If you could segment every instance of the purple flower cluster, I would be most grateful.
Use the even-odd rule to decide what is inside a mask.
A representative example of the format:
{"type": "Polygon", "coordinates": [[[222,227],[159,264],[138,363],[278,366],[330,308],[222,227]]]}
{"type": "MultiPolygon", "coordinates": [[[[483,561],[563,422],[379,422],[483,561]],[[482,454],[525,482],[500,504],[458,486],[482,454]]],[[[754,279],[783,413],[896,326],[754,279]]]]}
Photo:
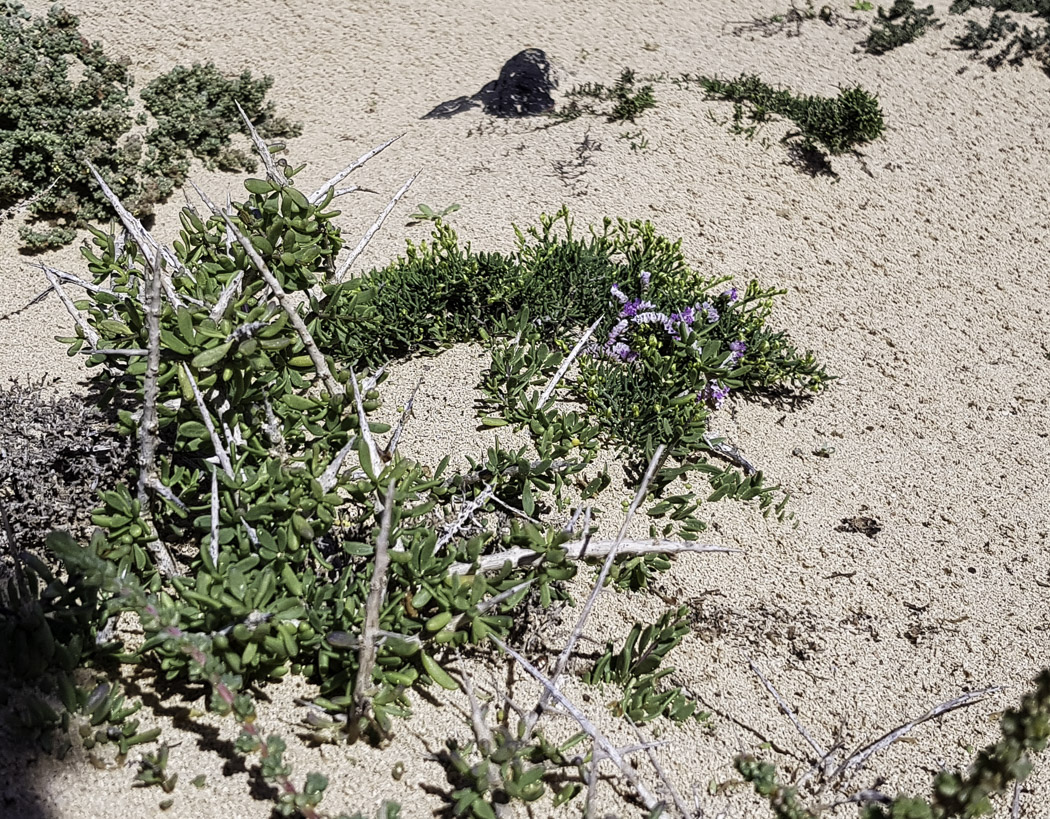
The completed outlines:
{"type": "Polygon", "coordinates": [[[731,351],[726,361],[725,365],[728,366],[737,363],[742,359],[747,348],[746,342],[742,341],[732,341],[729,346],[731,351]]]}
{"type": "Polygon", "coordinates": [[[716,380],[711,380],[697,396],[697,400],[707,401],[713,404],[716,409],[720,408],[729,395],[730,389],[716,380]]]}
{"type": "Polygon", "coordinates": [[[720,295],[726,298],[729,303],[735,303],[739,298],[739,291],[737,287],[733,286],[725,291],[720,295]]]}

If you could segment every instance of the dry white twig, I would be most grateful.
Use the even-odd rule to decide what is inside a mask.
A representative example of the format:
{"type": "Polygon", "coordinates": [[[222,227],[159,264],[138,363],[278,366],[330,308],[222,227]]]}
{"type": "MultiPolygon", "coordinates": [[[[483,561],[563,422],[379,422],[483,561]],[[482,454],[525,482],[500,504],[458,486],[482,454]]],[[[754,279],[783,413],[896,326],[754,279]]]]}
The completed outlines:
{"type": "Polygon", "coordinates": [[[144,379],[144,399],[139,431],[138,476],[137,496],[140,506],[140,513],[153,530],[155,538],[148,545],[162,577],[171,577],[178,574],[177,567],[167,547],[161,540],[149,513],[149,499],[146,488],[157,483],[155,473],[155,453],[158,435],[157,403],[159,394],[160,334],[161,283],[163,278],[160,270],[149,263],[146,267],[147,277],[144,288],[148,293],[146,317],[148,332],[148,345],[147,367],[144,379]]]}
{"type": "Polygon", "coordinates": [[[508,646],[494,634],[488,634],[490,639],[517,662],[522,668],[542,685],[548,698],[558,703],[580,726],[594,742],[598,750],[614,764],[632,785],[646,809],[651,811],[660,803],[638,777],[631,765],[625,760],[617,749],[565,695],[560,691],[556,685],[519,653],[508,646]]]}
{"type": "MultiPolygon", "coordinates": [[[[308,202],[315,205],[327,195],[328,191],[336,186],[351,173],[362,166],[372,158],[400,139],[402,135],[399,135],[372,149],[345,167],[327,181],[307,198],[308,202]]],[[[357,190],[356,186],[345,189],[335,191],[335,197],[344,193],[357,190]]]]}
{"type": "Polygon", "coordinates": [[[359,242],[350,255],[337,270],[334,276],[335,283],[340,283],[349,269],[367,246],[371,239],[381,227],[398,202],[404,195],[421,172],[417,171],[414,175],[407,180],[376,219],[359,242]]]}
{"type": "Polygon", "coordinates": [[[874,742],[850,755],[836,770],[833,775],[838,778],[853,768],[861,767],[871,756],[887,747],[906,735],[919,725],[953,710],[971,705],[992,694],[1003,690],[1002,685],[965,693],[953,699],[936,706],[923,715],[890,731],[874,742]]]}
{"type": "Polygon", "coordinates": [[[828,754],[812,737],[798,719],[790,707],[771,683],[766,678],[754,662],[749,659],[749,666],[778,705],[816,754],[818,760],[823,760],[827,758],[828,754]]]}
{"type": "Polygon", "coordinates": [[[665,743],[653,742],[647,744],[640,729],[629,716],[624,715],[635,731],[641,744],[640,748],[645,751],[650,762],[657,774],[661,782],[673,801],[678,812],[682,819],[690,819],[692,813],[685,805],[680,795],[671,783],[661,765],[654,749],[665,743]]]}
{"type": "Polygon", "coordinates": [[[68,312],[75,322],[92,348],[97,347],[99,340],[98,334],[84,320],[72,301],[65,292],[54,271],[46,266],[40,266],[42,270],[56,293],[68,312]]]}
{"type": "Polygon", "coordinates": [[[386,589],[386,575],[389,565],[389,546],[396,482],[391,479],[386,490],[379,534],[377,540],[371,581],[367,599],[358,662],[358,669],[354,689],[354,707],[357,716],[364,716],[371,710],[368,696],[372,686],[372,675],[377,654],[376,643],[381,608],[386,589]]]}
{"type": "Polygon", "coordinates": [[[267,176],[270,181],[282,186],[287,184],[287,179],[274,161],[269,148],[261,137],[240,105],[235,101],[236,107],[248,129],[250,137],[263,163],[267,176]]]}
{"type": "Polygon", "coordinates": [[[593,322],[584,333],[546,386],[539,399],[538,407],[542,408],[553,392],[555,388],[592,335],[602,320],[601,316],[593,322]]]}
{"type": "Polygon", "coordinates": [[[384,461],[389,461],[392,457],[397,448],[398,443],[408,418],[411,416],[415,398],[423,381],[422,376],[418,381],[392,433],[387,445],[381,453],[384,461]]]}
{"type": "MultiPolygon", "coordinates": [[[[595,583],[564,648],[559,656],[551,678],[556,682],[564,671],[577,641],[581,635],[595,603],[603,587],[623,541],[630,523],[647,494],[649,486],[664,456],[665,444],[659,444],[654,452],[642,481],[630,506],[616,538],[611,545],[595,583]]],[[[524,738],[530,737],[551,696],[550,691],[544,691],[534,709],[526,720],[524,738]]],[[[581,544],[581,552],[587,547],[588,537],[581,544]]]]}
{"type": "Polygon", "coordinates": [[[359,423],[360,436],[365,442],[371,462],[372,468],[377,475],[382,471],[384,462],[379,453],[370,430],[363,404],[362,392],[358,385],[356,374],[352,366],[350,372],[350,377],[359,423]]]}
{"type": "MultiPolygon", "coordinates": [[[[148,264],[155,270],[163,270],[164,264],[187,275],[191,275],[170,251],[160,245],[144,227],[139,220],[130,213],[108,185],[96,167],[88,161],[87,166],[101,188],[102,192],[116,212],[122,223],[142,252],[148,264]]],[[[175,291],[168,277],[161,272],[161,284],[170,303],[176,308],[183,305],[183,300],[175,291]]]]}
{"type": "MultiPolygon", "coordinates": [[[[486,503],[493,493],[493,484],[489,483],[483,489],[479,495],[469,503],[462,506],[455,521],[447,528],[436,543],[434,551],[435,555],[440,554],[462,528],[481,507],[486,503]]],[[[470,564],[454,564],[450,569],[450,574],[465,574],[471,570],[470,564]],[[461,566],[467,566],[467,572],[458,572],[454,570],[461,566]]],[[[492,571],[497,570],[493,567],[492,571]]],[[[503,562],[498,565],[502,566],[503,562]]]]}
{"type": "MultiPolygon", "coordinates": [[[[566,549],[568,559],[575,560],[605,557],[611,554],[628,555],[695,553],[738,553],[742,550],[717,546],[664,540],[632,541],[605,540],[590,542],[588,537],[582,540],[564,544],[558,548],[566,549]]],[[[527,548],[518,548],[481,556],[476,564],[458,563],[450,565],[447,571],[451,575],[464,575],[476,573],[488,573],[498,571],[509,561],[513,566],[518,567],[543,559],[543,554],[527,548]]]]}

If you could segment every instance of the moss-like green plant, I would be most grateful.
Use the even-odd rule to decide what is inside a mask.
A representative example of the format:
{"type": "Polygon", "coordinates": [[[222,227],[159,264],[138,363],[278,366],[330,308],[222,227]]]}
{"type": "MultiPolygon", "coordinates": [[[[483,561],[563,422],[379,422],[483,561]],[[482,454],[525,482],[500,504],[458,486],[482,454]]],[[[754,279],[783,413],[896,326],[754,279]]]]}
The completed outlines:
{"type": "Polygon", "coordinates": [[[231,82],[211,66],[178,67],[149,85],[142,96],[156,121],[144,138],[131,135],[132,80],[125,61],[110,58],[98,43],[90,43],[80,35],[78,17],[56,5],[43,17],[33,19],[17,1],[0,2],[0,208],[28,200],[32,222],[21,230],[22,243],[30,251],[63,245],[73,240],[75,230],[111,217],[114,212],[88,172],[85,161],[92,161],[110,181],[111,187],[133,214],[146,216],[184,182],[192,156],[226,169],[249,170],[253,163],[247,155],[228,146],[231,133],[245,130],[233,105],[236,98],[265,136],[289,136],[297,133],[296,127],[274,115],[263,99],[272,82],[269,78],[254,81],[247,72],[231,82]]]}
{"type": "Polygon", "coordinates": [[[872,26],[868,36],[863,44],[867,54],[882,55],[903,45],[913,42],[931,29],[942,25],[934,15],[934,9],[932,5],[922,8],[916,7],[914,0],[896,0],[887,12],[881,5],[878,10],[878,19],[872,26]]]}
{"type": "Polygon", "coordinates": [[[743,75],[733,80],[723,80],[715,78],[686,78],[698,83],[712,98],[734,102],[734,130],[749,136],[754,135],[755,127],[770,120],[772,116],[780,116],[793,122],[798,130],[789,134],[785,139],[798,140],[803,149],[823,149],[833,156],[846,153],[881,136],[884,129],[884,119],[877,98],[858,86],[841,90],[836,98],[797,95],[788,90],[773,88],[755,75],[743,75]]]}

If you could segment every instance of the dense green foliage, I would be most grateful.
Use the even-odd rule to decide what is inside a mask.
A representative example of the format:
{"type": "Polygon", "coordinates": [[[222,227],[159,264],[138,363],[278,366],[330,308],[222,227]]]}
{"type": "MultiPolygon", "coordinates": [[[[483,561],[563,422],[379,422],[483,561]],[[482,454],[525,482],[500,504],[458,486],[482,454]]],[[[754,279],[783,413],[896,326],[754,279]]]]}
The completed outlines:
{"type": "MultiPolygon", "coordinates": [[[[253,80],[247,72],[235,81],[226,79],[212,66],[179,67],[151,83],[142,94],[146,109],[155,120],[143,138],[132,133],[133,81],[125,61],[108,57],[99,43],[90,43],[80,34],[78,17],[58,6],[35,20],[14,0],[0,2],[0,209],[28,199],[33,222],[20,231],[26,249],[36,250],[65,244],[73,240],[75,229],[113,216],[112,209],[89,175],[85,159],[99,167],[127,208],[137,216],[146,216],[184,182],[192,156],[226,169],[249,170],[253,164],[247,155],[229,146],[229,136],[245,129],[232,103],[236,98],[262,133],[272,136],[296,135],[297,127],[273,116],[272,107],[263,101],[272,79],[253,80]]],[[[139,122],[149,124],[144,113],[139,122]]]]}

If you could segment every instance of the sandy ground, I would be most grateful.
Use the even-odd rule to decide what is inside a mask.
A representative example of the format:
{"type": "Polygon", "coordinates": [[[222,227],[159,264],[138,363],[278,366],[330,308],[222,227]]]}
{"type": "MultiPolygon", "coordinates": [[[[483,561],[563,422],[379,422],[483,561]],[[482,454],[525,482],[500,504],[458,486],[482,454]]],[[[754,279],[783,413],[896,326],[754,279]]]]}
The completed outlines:
{"type": "MultiPolygon", "coordinates": [[[[129,56],[139,87],[176,64],[213,59],[222,70],[270,73],[279,111],[304,123],[303,136],[288,143],[307,190],[376,143],[403,133],[403,138],[359,173],[356,182],[380,192],[344,204],[344,229],[357,237],[411,172],[423,173],[359,265],[382,264],[426,228],[404,226],[416,203],[463,205],[451,223],[478,248],[509,248],[513,223],[524,225],[568,202],[581,226],[608,215],[653,219],[663,233],[681,238],[695,267],[788,289],[775,319],[842,377],[827,394],[796,412],[734,402],[718,423],[770,477],[794,493],[795,526],[763,520],[746,508],[713,509],[710,542],[742,548],[742,554],[682,557],[661,580],[664,596],[692,606],[696,626],[673,657],[677,676],[713,713],[708,728],[657,726],[669,745],[657,751],[671,781],[710,816],[769,816],[736,780],[731,756],[760,746],[788,772],[805,772],[811,752],[748,667],[751,659],[788,699],[819,746],[850,751],[964,691],[1004,685],[1002,693],[922,727],[872,760],[849,784],[922,793],[941,765],[961,765],[997,734],[996,717],[1050,661],[1050,492],[1047,487],[1050,293],[1045,262],[1050,194],[1050,80],[1034,66],[993,72],[947,47],[961,20],[881,59],[854,52],[858,33],[811,22],[797,38],[730,37],[722,24],[785,10],[780,2],[537,2],[290,3],[273,0],[198,0],[192,3],[69,0],[88,37],[129,56]],[[587,81],[611,81],[625,65],[641,72],[753,73],[803,92],[825,94],[858,82],[882,100],[888,132],[859,159],[838,159],[839,182],[805,176],[786,164],[778,125],[764,131],[771,145],[735,138],[722,123],[729,108],[667,84],[658,88],[659,107],[630,128],[587,119],[544,130],[537,121],[497,122],[476,110],[447,120],[420,120],[436,103],[478,90],[512,54],[528,46],[544,48],[561,68],[564,87],[587,81]],[[581,178],[566,182],[553,165],[572,161],[584,136],[601,145],[581,178]],[[844,518],[874,516],[884,527],[875,538],[836,529],[844,518]],[[641,129],[649,149],[633,152],[623,134],[641,129]],[[810,454],[828,443],[835,451],[827,460],[810,454]]],[[[370,811],[384,798],[400,801],[409,818],[441,811],[445,774],[426,754],[468,734],[458,701],[439,708],[423,701],[388,749],[292,744],[297,775],[316,768],[330,774],[329,810],[370,811]]],[[[81,759],[59,762],[11,745],[0,815],[55,818],[157,816],[160,791],[129,788],[135,765],[102,772],[81,759]]],[[[169,768],[180,775],[169,817],[265,817],[271,806],[230,750],[234,726],[192,713],[176,702],[154,703],[173,749],[169,768]]],[[[440,431],[454,424],[453,448],[475,445],[469,389],[481,360],[466,350],[427,364],[411,443],[418,453],[445,451],[440,431]]],[[[71,324],[53,297],[1,322],[0,376],[59,375],[61,389],[74,389],[83,371],[50,339],[71,324]]],[[[14,224],[0,234],[0,315],[19,308],[42,289],[41,280],[17,253],[14,224]]],[[[652,598],[608,594],[587,636],[602,643],[655,611],[652,598]]],[[[267,690],[260,720],[292,738],[302,714],[287,683],[267,690]]],[[[1022,790],[1020,817],[1050,817],[1050,764],[1042,763],[1022,790]]],[[[239,187],[237,177],[198,173],[194,177],[215,198],[239,187]]],[[[387,386],[387,405],[401,404],[416,375],[402,371],[387,386]]],[[[169,238],[181,196],[160,210],[158,234],[169,238]]],[[[54,266],[78,270],[78,252],[74,247],[46,257],[54,266]]],[[[634,816],[615,796],[605,783],[600,807],[634,816]]],[[[590,696],[589,713],[602,720],[601,697],[590,696]]],[[[514,697],[529,703],[533,689],[521,683],[514,697]]],[[[635,738],[603,720],[626,744],[635,738]]],[[[585,687],[568,685],[582,704],[585,687]]]]}

